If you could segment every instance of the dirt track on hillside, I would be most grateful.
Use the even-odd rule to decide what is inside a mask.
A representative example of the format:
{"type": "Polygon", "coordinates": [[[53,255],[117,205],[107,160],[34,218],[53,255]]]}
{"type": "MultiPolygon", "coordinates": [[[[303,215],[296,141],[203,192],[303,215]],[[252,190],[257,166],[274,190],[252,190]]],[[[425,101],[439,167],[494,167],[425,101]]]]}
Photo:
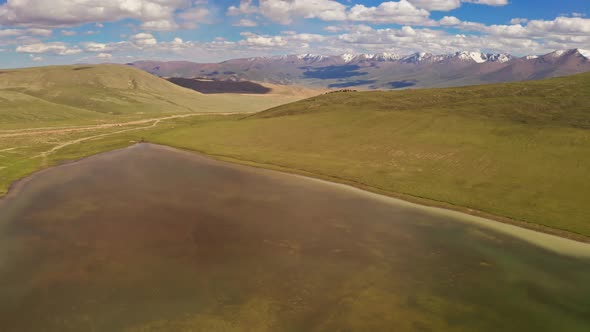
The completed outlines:
{"type": "Polygon", "coordinates": [[[132,125],[139,125],[154,122],[158,122],[162,121],[195,116],[217,115],[226,116],[240,114],[249,114],[247,113],[235,113],[227,112],[225,113],[195,113],[176,115],[159,118],[154,118],[115,123],[101,124],[89,126],[71,127],[63,127],[53,128],[49,127],[45,128],[30,129],[12,130],[0,131],[0,138],[4,138],[24,136],[32,136],[42,134],[58,134],[72,132],[79,132],[127,126],[132,125]]]}

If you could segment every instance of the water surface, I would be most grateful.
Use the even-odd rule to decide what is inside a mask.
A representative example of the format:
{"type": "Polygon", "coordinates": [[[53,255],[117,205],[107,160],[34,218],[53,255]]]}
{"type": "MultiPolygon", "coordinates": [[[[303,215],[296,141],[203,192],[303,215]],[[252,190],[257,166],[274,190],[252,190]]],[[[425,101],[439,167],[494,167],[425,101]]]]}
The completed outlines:
{"type": "Polygon", "coordinates": [[[535,242],[480,223],[469,222],[453,213],[444,213],[316,180],[220,162],[189,153],[149,144],[140,144],[38,173],[20,184],[7,198],[0,202],[0,330],[13,332],[42,331],[583,331],[590,331],[590,258],[584,255],[588,247],[575,244],[572,252],[562,250],[541,235],[535,242]]]}

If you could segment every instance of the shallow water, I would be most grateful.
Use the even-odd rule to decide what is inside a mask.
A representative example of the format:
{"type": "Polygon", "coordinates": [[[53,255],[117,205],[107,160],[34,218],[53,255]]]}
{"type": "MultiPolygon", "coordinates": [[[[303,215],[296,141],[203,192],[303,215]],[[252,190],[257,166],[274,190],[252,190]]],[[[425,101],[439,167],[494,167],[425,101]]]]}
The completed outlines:
{"type": "MultiPolygon", "coordinates": [[[[201,156],[152,145],[142,144],[44,171],[22,182],[0,205],[0,331],[422,331],[590,331],[590,259],[553,250],[552,243],[541,246],[450,214],[441,213],[316,180],[216,161],[201,156]]],[[[576,244],[579,253],[587,249],[576,244]]]]}

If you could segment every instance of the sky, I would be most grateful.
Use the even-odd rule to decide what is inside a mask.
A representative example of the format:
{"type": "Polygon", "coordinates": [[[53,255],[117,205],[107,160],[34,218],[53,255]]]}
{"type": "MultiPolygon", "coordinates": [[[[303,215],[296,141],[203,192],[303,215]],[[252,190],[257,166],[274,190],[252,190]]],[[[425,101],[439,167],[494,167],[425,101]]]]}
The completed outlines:
{"type": "Polygon", "coordinates": [[[492,53],[508,53],[519,56],[544,54],[561,49],[590,49],[590,0],[400,0],[390,1],[368,0],[76,0],[0,0],[0,68],[9,68],[60,64],[109,62],[124,63],[142,60],[185,60],[197,62],[216,62],[236,58],[290,54],[309,54],[334,55],[346,53],[392,53],[404,55],[419,52],[442,54],[464,51],[492,53]]]}

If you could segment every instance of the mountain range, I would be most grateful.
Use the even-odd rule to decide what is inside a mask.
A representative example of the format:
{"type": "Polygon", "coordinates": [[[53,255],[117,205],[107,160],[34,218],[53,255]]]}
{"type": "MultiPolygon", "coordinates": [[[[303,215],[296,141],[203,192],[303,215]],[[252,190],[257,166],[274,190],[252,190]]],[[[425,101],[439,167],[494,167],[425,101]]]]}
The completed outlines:
{"type": "Polygon", "coordinates": [[[198,63],[186,61],[141,61],[127,64],[162,77],[201,78],[217,80],[252,81],[280,84],[292,84],[316,87],[374,89],[396,89],[412,87],[424,88],[429,87],[445,87],[540,79],[575,74],[590,71],[590,51],[572,49],[556,51],[547,54],[518,57],[507,54],[495,54],[463,51],[450,54],[437,55],[423,52],[406,55],[390,53],[368,54],[346,54],[331,56],[308,54],[250,58],[230,60],[218,63],[198,63]]]}

